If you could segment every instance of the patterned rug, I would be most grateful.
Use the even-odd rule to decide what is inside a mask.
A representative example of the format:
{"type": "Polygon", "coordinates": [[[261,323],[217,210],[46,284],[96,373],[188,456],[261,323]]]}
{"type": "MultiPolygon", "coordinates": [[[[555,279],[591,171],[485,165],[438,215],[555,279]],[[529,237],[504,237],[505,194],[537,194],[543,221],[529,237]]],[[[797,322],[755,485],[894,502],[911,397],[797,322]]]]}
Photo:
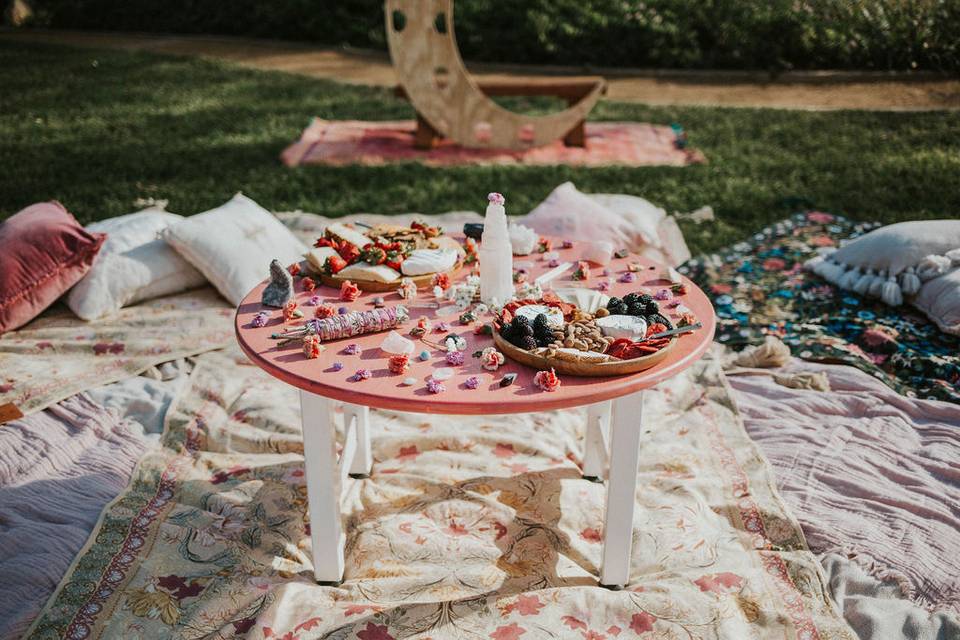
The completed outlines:
{"type": "Polygon", "coordinates": [[[650,429],[644,434],[631,575],[627,589],[617,592],[597,587],[602,535],[603,487],[580,478],[583,412],[571,411],[494,418],[457,418],[374,411],[374,467],[370,479],[350,482],[343,503],[347,523],[346,580],[338,589],[313,583],[296,394],[230,350],[199,355],[188,387],[169,412],[161,449],[144,457],[127,491],[111,504],[28,638],[321,638],[375,640],[463,638],[502,640],[553,638],[804,639],[855,638],[828,600],[821,570],[774,488],[771,471],[746,434],[717,365],[708,360],[646,395],[650,429]]]}
{"type": "Polygon", "coordinates": [[[411,121],[328,121],[317,118],[313,120],[298,140],[282,152],[281,159],[288,166],[308,164],[343,165],[349,164],[380,165],[396,162],[415,161],[432,166],[525,164],[532,165],[611,166],[645,166],[658,165],[681,166],[706,161],[702,153],[690,148],[678,149],[675,143],[677,136],[671,127],[641,123],[588,122],[585,126],[586,148],[568,147],[560,141],[545,146],[518,152],[501,150],[466,149],[448,140],[441,141],[434,149],[422,150],[414,148],[415,123],[411,121]]]}
{"type": "Polygon", "coordinates": [[[813,361],[847,364],[871,374],[899,392],[909,396],[960,403],[960,338],[944,333],[912,307],[905,305],[895,308],[841,289],[802,269],[802,264],[820,247],[837,245],[841,239],[854,238],[880,225],[873,223],[860,223],[822,212],[799,213],[763,230],[750,239],[712,255],[693,259],[680,269],[706,291],[713,300],[719,320],[717,340],[733,347],[759,343],[766,334],[778,335],[790,347],[794,356],[813,361]]]}

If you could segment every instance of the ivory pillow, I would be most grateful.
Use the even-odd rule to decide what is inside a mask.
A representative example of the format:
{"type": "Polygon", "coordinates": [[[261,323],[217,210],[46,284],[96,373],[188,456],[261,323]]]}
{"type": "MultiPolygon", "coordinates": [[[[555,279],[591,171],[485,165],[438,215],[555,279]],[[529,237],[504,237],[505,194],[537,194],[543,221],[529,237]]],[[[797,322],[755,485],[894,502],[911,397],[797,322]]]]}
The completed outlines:
{"type": "Polygon", "coordinates": [[[107,238],[88,273],[70,291],[67,297],[67,304],[78,317],[89,321],[117,311],[125,306],[152,298],[175,293],[204,284],[206,278],[159,237],[159,233],[167,227],[185,218],[158,208],[150,208],[142,211],[90,224],[85,229],[90,232],[107,234],[107,238]]]}
{"type": "Polygon", "coordinates": [[[162,237],[179,253],[205,276],[229,302],[236,306],[250,290],[269,275],[269,264],[276,257],[283,265],[300,261],[307,249],[281,222],[251,199],[239,193],[219,207],[187,218],[163,230],[162,237]]]}
{"type": "Polygon", "coordinates": [[[932,279],[923,284],[913,304],[930,318],[944,332],[960,336],[960,266],[938,277],[932,279]]]}
{"type": "Polygon", "coordinates": [[[833,251],[826,251],[806,263],[805,267],[843,289],[852,290],[862,295],[880,298],[888,305],[897,306],[903,302],[904,297],[917,294],[923,282],[943,274],[952,264],[946,254],[960,247],[960,220],[933,220],[897,223],[879,228],[833,251]]]}
{"type": "Polygon", "coordinates": [[[657,228],[666,214],[645,200],[633,196],[601,194],[593,196],[582,193],[569,181],[557,187],[546,199],[518,222],[532,228],[538,233],[572,240],[609,241],[616,247],[627,247],[636,251],[645,245],[660,246],[657,228]]]}

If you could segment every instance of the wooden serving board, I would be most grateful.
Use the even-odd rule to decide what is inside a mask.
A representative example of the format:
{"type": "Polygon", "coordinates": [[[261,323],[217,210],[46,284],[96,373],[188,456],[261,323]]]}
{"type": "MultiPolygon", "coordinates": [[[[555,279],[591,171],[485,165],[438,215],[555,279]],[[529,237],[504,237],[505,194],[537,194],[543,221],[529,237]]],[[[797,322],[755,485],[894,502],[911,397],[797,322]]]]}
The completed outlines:
{"type": "Polygon", "coordinates": [[[653,367],[665,359],[678,340],[674,336],[667,345],[655,353],[634,359],[600,363],[576,362],[549,358],[535,354],[515,346],[502,337],[495,331],[493,335],[494,342],[499,350],[506,356],[520,363],[539,370],[553,369],[558,373],[569,375],[592,377],[599,377],[623,375],[637,373],[653,367]]]}
{"type": "MultiPolygon", "coordinates": [[[[375,293],[396,291],[400,286],[401,279],[390,282],[383,282],[350,278],[320,273],[316,273],[311,266],[310,270],[319,277],[322,284],[339,289],[344,281],[349,280],[356,284],[361,291],[375,293]]],[[[431,273],[418,276],[411,276],[410,278],[418,289],[430,287],[435,273],[431,273]]],[[[463,266],[462,262],[457,262],[454,267],[445,272],[452,280],[463,266]]]]}

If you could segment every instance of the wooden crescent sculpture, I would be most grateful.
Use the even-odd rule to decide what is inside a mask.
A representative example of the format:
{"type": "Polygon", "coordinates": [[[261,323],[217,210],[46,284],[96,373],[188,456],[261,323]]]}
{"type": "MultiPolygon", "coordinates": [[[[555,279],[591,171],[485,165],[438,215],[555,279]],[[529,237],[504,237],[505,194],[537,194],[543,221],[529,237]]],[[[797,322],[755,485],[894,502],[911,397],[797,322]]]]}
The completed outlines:
{"type": "Polygon", "coordinates": [[[500,106],[484,94],[467,70],[460,55],[453,28],[453,0],[385,0],[385,22],[390,55],[400,83],[417,112],[439,133],[465,147],[521,150],[547,144],[563,137],[587,117],[603,92],[603,87],[598,85],[578,102],[561,111],[541,116],[533,116],[514,113],[500,106]]]}

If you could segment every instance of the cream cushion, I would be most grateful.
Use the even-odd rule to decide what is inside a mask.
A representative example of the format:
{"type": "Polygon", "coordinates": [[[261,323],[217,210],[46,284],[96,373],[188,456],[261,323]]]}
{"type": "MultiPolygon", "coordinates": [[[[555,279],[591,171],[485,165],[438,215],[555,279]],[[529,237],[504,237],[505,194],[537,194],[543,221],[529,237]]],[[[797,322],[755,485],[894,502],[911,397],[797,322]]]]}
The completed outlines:
{"type": "Polygon", "coordinates": [[[955,268],[945,274],[927,281],[921,288],[912,304],[925,314],[944,332],[960,336],[960,268],[955,268]]]}
{"type": "Polygon", "coordinates": [[[170,245],[205,276],[229,302],[236,306],[250,290],[269,275],[269,263],[275,258],[285,265],[300,261],[307,249],[281,222],[251,199],[239,193],[230,200],[217,208],[187,218],[163,230],[162,236],[170,245]]]}
{"type": "Polygon", "coordinates": [[[659,226],[666,216],[665,211],[636,196],[605,194],[588,195],[577,190],[573,183],[567,182],[560,185],[540,204],[518,222],[534,229],[537,233],[571,240],[603,240],[611,242],[618,248],[622,247],[637,250],[644,246],[660,247],[659,226]]]}
{"type": "Polygon", "coordinates": [[[107,238],[89,271],[67,294],[67,305],[78,317],[90,321],[115,312],[128,305],[152,298],[175,293],[202,285],[207,281],[201,274],[158,236],[167,227],[182,221],[184,217],[156,208],[149,209],[93,223],[85,227],[90,232],[107,234],[107,238]]]}

